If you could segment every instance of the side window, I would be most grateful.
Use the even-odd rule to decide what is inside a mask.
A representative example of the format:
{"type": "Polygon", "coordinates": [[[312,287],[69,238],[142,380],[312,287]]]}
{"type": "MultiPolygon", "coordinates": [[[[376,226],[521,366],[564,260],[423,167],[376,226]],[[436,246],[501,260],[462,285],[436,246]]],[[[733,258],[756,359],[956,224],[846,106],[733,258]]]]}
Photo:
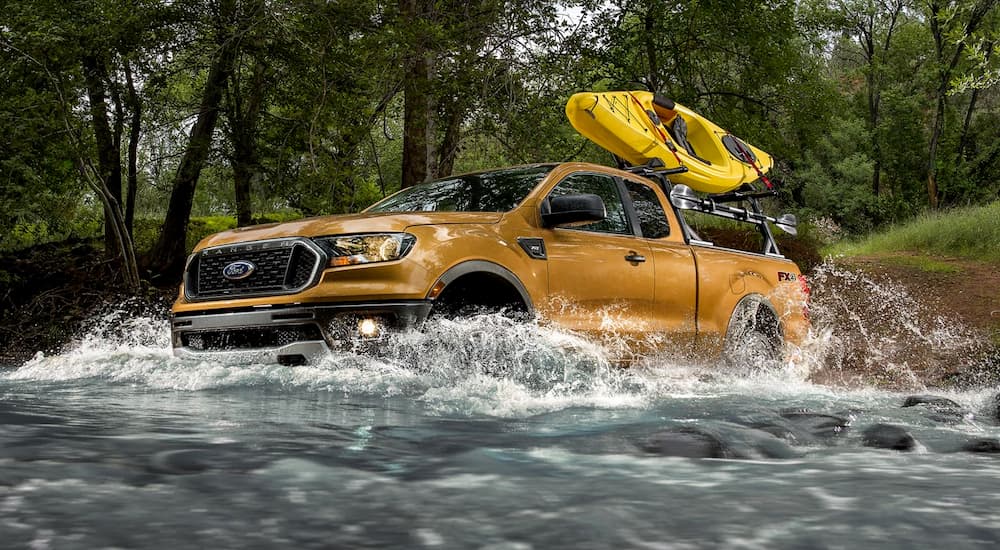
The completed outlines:
{"type": "Polygon", "coordinates": [[[654,190],[647,186],[636,182],[626,180],[625,182],[640,222],[642,233],[645,238],[657,239],[668,236],[670,232],[670,225],[661,203],[654,190]]]}
{"type": "Polygon", "coordinates": [[[602,221],[573,227],[574,229],[617,234],[632,234],[620,195],[617,183],[612,177],[595,174],[578,173],[570,175],[559,183],[548,196],[555,197],[573,194],[581,194],[585,193],[599,195],[604,202],[608,217],[602,221]]]}

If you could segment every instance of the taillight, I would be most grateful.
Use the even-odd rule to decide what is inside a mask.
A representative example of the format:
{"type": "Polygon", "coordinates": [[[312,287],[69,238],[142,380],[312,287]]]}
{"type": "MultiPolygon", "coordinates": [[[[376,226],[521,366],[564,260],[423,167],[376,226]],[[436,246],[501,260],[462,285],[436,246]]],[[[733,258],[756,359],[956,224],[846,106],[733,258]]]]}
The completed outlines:
{"type": "Polygon", "coordinates": [[[808,322],[809,318],[809,304],[811,293],[811,289],[808,283],[807,278],[803,275],[799,275],[798,279],[799,281],[803,296],[802,309],[803,316],[808,322]]]}

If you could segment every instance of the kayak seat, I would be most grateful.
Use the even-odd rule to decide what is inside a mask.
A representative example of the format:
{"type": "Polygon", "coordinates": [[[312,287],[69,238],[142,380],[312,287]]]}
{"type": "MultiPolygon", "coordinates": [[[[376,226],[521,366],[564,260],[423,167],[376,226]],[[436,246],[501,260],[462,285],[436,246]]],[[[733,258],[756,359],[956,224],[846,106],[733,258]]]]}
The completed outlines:
{"type": "Polygon", "coordinates": [[[670,127],[671,135],[678,146],[682,147],[692,157],[708,165],[713,163],[699,156],[696,152],[694,148],[687,139],[687,125],[682,116],[678,113],[670,127]]]}

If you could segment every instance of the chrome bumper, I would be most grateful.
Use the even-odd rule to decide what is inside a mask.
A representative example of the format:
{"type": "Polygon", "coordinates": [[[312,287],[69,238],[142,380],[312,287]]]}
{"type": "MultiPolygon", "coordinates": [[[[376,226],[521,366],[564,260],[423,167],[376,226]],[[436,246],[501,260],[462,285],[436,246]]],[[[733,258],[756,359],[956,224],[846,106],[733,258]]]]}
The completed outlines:
{"type": "Polygon", "coordinates": [[[358,322],[362,319],[376,319],[383,333],[420,325],[430,312],[432,303],[428,301],[399,302],[315,305],[275,306],[218,312],[206,311],[175,314],[171,316],[172,343],[175,356],[183,358],[216,361],[226,363],[271,363],[297,365],[313,363],[335,350],[357,349],[359,343],[368,348],[373,338],[362,337],[358,332],[358,322]]]}

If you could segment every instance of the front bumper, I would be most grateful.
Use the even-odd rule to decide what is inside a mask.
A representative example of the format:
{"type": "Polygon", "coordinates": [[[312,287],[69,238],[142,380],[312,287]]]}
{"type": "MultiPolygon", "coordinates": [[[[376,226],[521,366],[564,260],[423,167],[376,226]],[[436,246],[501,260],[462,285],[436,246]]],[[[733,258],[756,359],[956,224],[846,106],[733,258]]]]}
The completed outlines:
{"type": "Polygon", "coordinates": [[[175,356],[192,359],[204,359],[228,363],[272,363],[295,365],[313,363],[335,350],[368,350],[387,333],[421,325],[430,313],[432,302],[425,300],[412,301],[274,306],[178,313],[171,316],[172,343],[175,356]],[[377,329],[376,333],[363,334],[358,328],[368,319],[377,329]]]}

